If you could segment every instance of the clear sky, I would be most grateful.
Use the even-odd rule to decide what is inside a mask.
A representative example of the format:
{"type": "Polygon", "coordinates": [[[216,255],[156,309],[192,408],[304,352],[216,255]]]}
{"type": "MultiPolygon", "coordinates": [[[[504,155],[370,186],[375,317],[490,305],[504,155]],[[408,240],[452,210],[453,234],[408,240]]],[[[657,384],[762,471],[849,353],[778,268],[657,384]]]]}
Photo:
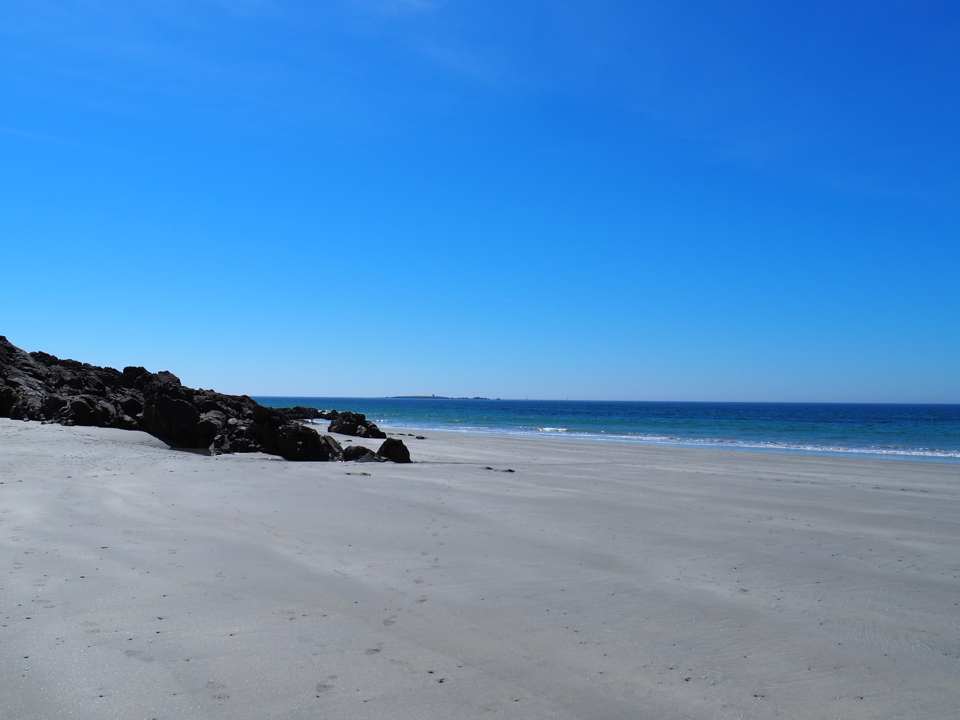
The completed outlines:
{"type": "Polygon", "coordinates": [[[104,364],[171,368],[190,384],[252,394],[368,395],[426,393],[552,398],[960,402],[960,6],[950,2],[721,2],[397,0],[7,0],[0,25],[0,332],[22,346],[104,364]]]}

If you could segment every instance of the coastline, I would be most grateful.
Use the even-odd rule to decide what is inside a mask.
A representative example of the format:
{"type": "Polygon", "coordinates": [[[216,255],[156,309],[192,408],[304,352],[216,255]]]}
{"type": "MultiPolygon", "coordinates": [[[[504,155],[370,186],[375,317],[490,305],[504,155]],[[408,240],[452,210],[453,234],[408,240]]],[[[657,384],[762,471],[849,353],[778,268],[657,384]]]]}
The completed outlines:
{"type": "Polygon", "coordinates": [[[408,441],[414,464],[290,463],[262,454],[213,456],[171,450],[145,433],[0,420],[0,553],[9,571],[1,585],[0,660],[7,669],[0,713],[3,717],[360,718],[478,717],[583,718],[687,717],[697,720],[784,717],[800,719],[898,717],[940,720],[960,704],[956,678],[957,555],[960,538],[960,485],[954,465],[870,458],[763,453],[432,432],[408,441]]]}
{"type": "Polygon", "coordinates": [[[414,428],[424,431],[461,431],[474,433],[539,437],[559,436],[597,442],[623,442],[689,447],[714,447],[763,451],[858,455],[960,461],[960,405],[815,403],[746,403],[603,401],[473,401],[390,398],[257,397],[271,406],[300,405],[317,408],[348,408],[365,413],[379,425],[414,428]]]}
{"type": "MultiPolygon", "coordinates": [[[[563,430],[513,430],[473,427],[444,427],[410,424],[393,425],[377,418],[377,425],[388,432],[417,435],[426,432],[452,433],[499,438],[524,438],[551,442],[564,441],[649,447],[680,448],[768,454],[834,457],[839,458],[846,457],[883,460],[897,460],[909,462],[960,464],[960,452],[915,450],[900,450],[871,448],[819,447],[729,440],[699,441],[691,439],[574,432],[563,430]]],[[[314,423],[320,430],[327,425],[326,420],[314,423]]]]}

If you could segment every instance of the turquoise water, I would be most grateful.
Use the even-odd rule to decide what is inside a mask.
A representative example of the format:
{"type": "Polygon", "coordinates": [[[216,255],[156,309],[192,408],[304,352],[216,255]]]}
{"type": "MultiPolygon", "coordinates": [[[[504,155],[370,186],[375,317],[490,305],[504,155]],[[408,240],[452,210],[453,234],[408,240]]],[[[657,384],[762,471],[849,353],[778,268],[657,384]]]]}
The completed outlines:
{"type": "Polygon", "coordinates": [[[807,404],[783,403],[634,402],[410,399],[402,398],[341,398],[261,397],[256,400],[271,406],[300,405],[362,412],[380,424],[427,429],[517,433],[541,436],[577,437],[596,440],[625,440],[637,442],[712,446],[806,452],[857,453],[905,457],[960,460],[960,405],[807,404]]]}

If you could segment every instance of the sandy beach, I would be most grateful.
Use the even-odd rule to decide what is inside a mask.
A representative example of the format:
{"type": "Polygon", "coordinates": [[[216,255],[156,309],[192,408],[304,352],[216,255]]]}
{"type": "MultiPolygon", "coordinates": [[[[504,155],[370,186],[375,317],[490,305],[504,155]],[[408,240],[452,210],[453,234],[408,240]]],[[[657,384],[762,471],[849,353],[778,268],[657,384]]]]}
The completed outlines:
{"type": "Polygon", "coordinates": [[[428,432],[424,441],[405,436],[414,464],[290,463],[262,454],[213,457],[174,450],[140,432],[2,420],[0,424],[0,717],[21,720],[61,718],[581,718],[588,719],[903,718],[939,720],[956,716],[960,701],[960,464],[693,449],[428,432]]]}

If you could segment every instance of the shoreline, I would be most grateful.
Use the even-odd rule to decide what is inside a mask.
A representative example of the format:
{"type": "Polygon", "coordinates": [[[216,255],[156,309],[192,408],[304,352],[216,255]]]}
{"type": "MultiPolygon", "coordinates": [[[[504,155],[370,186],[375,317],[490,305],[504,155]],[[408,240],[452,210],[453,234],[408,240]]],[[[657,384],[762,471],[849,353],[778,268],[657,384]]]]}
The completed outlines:
{"type": "Polygon", "coordinates": [[[593,442],[621,442],[692,447],[717,447],[758,451],[816,453],[960,461],[960,405],[813,403],[614,402],[526,401],[479,402],[450,400],[379,398],[277,397],[259,397],[263,402],[277,407],[282,404],[321,408],[346,408],[366,414],[379,425],[407,426],[421,430],[535,437],[560,436],[593,442]]]}
{"type": "MultiPolygon", "coordinates": [[[[378,426],[388,432],[413,432],[418,435],[427,432],[438,432],[498,438],[524,438],[551,442],[564,441],[594,443],[602,445],[619,444],[630,446],[676,448],[784,455],[793,455],[840,458],[844,457],[926,463],[960,464],[960,452],[940,451],[845,448],[822,448],[814,446],[784,445],[730,441],[702,441],[678,439],[654,439],[650,437],[563,431],[514,430],[472,427],[465,428],[410,424],[393,425],[381,419],[374,419],[378,426]]],[[[319,429],[325,428],[329,421],[310,422],[319,429]]]]}

